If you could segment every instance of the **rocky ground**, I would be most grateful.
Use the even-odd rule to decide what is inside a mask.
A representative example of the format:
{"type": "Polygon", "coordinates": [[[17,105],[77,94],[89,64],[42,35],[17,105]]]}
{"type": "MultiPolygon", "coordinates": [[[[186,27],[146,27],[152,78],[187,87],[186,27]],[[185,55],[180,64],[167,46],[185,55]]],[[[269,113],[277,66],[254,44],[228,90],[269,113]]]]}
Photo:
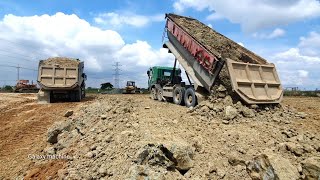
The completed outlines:
{"type": "MultiPolygon", "coordinates": [[[[24,144],[25,149],[3,158],[9,151],[1,151],[0,179],[5,178],[24,177],[28,179],[58,178],[63,179],[206,179],[263,179],[263,177],[270,179],[318,179],[320,172],[320,98],[297,98],[285,97],[282,105],[273,107],[245,107],[241,103],[231,102],[228,96],[218,99],[211,99],[200,104],[197,108],[191,109],[165,102],[152,101],[147,95],[100,95],[89,101],[81,103],[56,103],[47,106],[65,106],[54,111],[46,106],[40,105],[36,107],[45,110],[50,120],[46,125],[38,130],[37,138],[25,137],[20,139],[28,140],[34,144],[24,144]],[[6,164],[2,162],[15,160],[25,162],[28,166],[19,170],[19,165],[6,164]],[[34,154],[33,158],[28,158],[27,154],[34,154]]],[[[7,117],[11,111],[11,116],[20,115],[18,111],[5,110],[1,107],[1,115],[7,117]]],[[[2,141],[10,136],[2,136],[1,149],[11,148],[17,146],[9,146],[7,141],[2,141]]],[[[7,128],[7,132],[16,132],[15,127],[7,128]]],[[[21,121],[25,121],[24,116],[20,116],[21,121]]],[[[34,121],[40,117],[35,116],[34,121]]],[[[1,129],[1,135],[5,130],[1,129]]]]}

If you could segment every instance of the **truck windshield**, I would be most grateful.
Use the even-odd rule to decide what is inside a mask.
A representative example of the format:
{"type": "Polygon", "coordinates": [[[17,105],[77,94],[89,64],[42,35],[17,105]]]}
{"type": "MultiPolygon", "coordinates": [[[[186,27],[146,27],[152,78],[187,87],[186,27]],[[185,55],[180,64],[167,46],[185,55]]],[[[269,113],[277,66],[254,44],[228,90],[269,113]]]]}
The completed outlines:
{"type": "Polygon", "coordinates": [[[164,71],[164,76],[171,76],[171,71],[164,71]]]}
{"type": "Polygon", "coordinates": [[[133,82],[127,82],[127,86],[134,86],[135,83],[133,82]]]}

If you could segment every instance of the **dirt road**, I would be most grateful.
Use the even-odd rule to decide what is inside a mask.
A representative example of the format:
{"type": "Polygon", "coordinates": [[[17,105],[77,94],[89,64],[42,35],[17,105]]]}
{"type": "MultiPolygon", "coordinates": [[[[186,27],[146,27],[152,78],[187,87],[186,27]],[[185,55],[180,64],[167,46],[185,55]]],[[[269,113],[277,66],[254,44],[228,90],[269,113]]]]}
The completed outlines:
{"type": "Polygon", "coordinates": [[[71,109],[76,110],[80,103],[59,103],[43,105],[37,104],[35,94],[21,94],[1,93],[0,96],[0,150],[0,179],[2,177],[13,178],[19,174],[23,174],[28,168],[33,166],[35,164],[27,158],[29,154],[39,154],[46,145],[45,136],[48,128],[56,121],[62,120],[62,117],[66,110],[71,109]]]}
{"type": "Polygon", "coordinates": [[[280,161],[274,167],[278,175],[282,177],[287,173],[292,174],[292,178],[303,176],[301,167],[306,159],[320,156],[320,118],[320,98],[301,98],[285,97],[283,104],[308,114],[303,118],[295,118],[289,121],[280,121],[276,119],[258,119],[254,117],[228,124],[222,123],[222,119],[195,115],[189,112],[187,108],[169,103],[153,101],[146,95],[102,95],[80,103],[57,103],[46,105],[40,105],[36,104],[34,95],[0,94],[0,113],[1,117],[0,126],[0,178],[10,178],[26,176],[32,178],[55,177],[81,179],[87,178],[100,179],[136,179],[147,177],[154,179],[251,179],[248,169],[247,163],[260,154],[267,154],[271,162],[280,161]],[[32,160],[28,159],[28,154],[47,154],[52,153],[72,156],[73,160],[32,160]],[[57,143],[46,143],[48,130],[55,133],[58,128],[57,143]],[[74,110],[74,114],[69,118],[62,117],[68,109],[74,110]],[[279,170],[284,167],[288,167],[286,172],[279,170]],[[62,121],[63,123],[52,126],[57,121],[62,121]]]}

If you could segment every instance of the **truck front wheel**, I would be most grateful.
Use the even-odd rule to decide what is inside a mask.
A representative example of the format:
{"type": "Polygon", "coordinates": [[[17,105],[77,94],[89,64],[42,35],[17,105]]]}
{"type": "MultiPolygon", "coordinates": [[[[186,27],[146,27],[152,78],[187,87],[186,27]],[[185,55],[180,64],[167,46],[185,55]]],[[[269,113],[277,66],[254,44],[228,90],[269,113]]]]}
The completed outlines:
{"type": "Polygon", "coordinates": [[[186,107],[192,107],[196,106],[197,102],[197,98],[195,94],[195,90],[192,88],[188,88],[185,93],[184,96],[184,100],[186,107]]]}
{"type": "Polygon", "coordinates": [[[176,87],[173,92],[173,102],[178,105],[182,105],[184,104],[184,100],[185,88],[181,87],[176,87]]]}

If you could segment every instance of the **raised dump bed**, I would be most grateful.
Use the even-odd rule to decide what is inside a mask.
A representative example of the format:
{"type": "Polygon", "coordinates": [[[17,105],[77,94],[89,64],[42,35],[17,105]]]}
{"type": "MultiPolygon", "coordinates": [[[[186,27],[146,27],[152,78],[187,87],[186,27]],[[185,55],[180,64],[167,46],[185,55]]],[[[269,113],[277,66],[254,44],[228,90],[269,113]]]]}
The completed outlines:
{"type": "Polygon", "coordinates": [[[226,87],[231,94],[236,95],[242,99],[246,104],[261,104],[280,103],[283,93],[280,81],[274,64],[268,62],[264,59],[210,28],[196,19],[180,16],[173,14],[166,14],[167,22],[166,27],[169,41],[164,44],[176,58],[184,68],[195,84],[195,89],[202,87],[210,93],[212,89],[218,82],[226,87]]]}

